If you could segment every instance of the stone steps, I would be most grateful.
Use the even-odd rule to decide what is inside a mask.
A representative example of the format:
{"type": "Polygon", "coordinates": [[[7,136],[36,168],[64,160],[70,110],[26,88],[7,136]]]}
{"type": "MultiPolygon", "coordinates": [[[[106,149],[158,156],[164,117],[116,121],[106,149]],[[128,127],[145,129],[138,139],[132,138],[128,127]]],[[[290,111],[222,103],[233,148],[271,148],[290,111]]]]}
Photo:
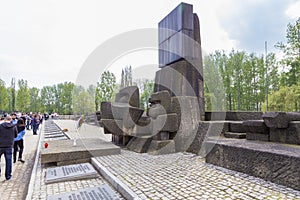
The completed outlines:
{"type": "Polygon", "coordinates": [[[241,139],[245,139],[246,137],[246,133],[242,133],[230,132],[225,132],[224,135],[224,137],[229,138],[241,139]]]}

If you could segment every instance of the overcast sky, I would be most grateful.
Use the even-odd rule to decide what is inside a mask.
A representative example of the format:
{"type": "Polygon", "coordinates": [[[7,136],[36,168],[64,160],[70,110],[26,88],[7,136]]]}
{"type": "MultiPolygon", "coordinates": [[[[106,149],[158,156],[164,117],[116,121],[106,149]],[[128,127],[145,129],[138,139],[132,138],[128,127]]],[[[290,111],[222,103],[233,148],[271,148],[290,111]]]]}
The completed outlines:
{"type": "MultiPolygon", "coordinates": [[[[163,18],[181,2],[180,0],[108,0],[104,1],[94,0],[83,1],[75,0],[9,0],[0,0],[0,78],[6,82],[6,86],[10,85],[11,78],[24,79],[28,81],[30,87],[40,87],[70,81],[74,82],[83,64],[90,54],[100,45],[111,38],[127,31],[144,28],[157,28],[158,22],[163,18]]],[[[200,19],[202,46],[203,50],[208,53],[222,49],[228,51],[232,49],[243,50],[260,54],[264,52],[264,42],[268,40],[268,50],[275,52],[273,45],[278,41],[285,41],[286,27],[289,22],[293,23],[300,15],[300,0],[187,0],[186,3],[193,4],[194,13],[197,13],[200,19]]],[[[130,65],[135,68],[142,64],[157,69],[157,51],[143,51],[143,53],[129,54],[114,61],[111,67],[113,72],[118,76],[126,65],[130,65]]],[[[154,72],[149,74],[154,77],[154,72]]]]}

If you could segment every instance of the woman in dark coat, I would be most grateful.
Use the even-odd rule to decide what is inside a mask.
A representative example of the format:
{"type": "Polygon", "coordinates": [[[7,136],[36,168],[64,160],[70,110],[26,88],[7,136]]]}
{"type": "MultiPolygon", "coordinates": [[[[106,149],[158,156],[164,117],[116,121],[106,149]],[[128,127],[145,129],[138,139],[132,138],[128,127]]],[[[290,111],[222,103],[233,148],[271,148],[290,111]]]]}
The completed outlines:
{"type": "Polygon", "coordinates": [[[13,160],[14,164],[16,162],[17,154],[18,150],[19,152],[18,161],[22,162],[22,163],[26,162],[22,159],[22,156],[24,148],[24,142],[23,137],[25,133],[25,128],[26,126],[22,118],[19,118],[16,125],[18,131],[18,135],[17,136],[14,140],[14,145],[13,160]]]}

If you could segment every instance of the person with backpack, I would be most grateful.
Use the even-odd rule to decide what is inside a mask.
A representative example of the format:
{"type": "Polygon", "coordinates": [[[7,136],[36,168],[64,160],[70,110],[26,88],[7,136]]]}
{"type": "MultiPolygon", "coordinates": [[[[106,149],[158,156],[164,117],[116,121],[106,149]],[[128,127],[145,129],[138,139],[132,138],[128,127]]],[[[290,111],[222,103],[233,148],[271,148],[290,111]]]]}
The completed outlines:
{"type": "MultiPolygon", "coordinates": [[[[4,119],[4,121],[1,125],[0,123],[0,161],[3,153],[4,154],[6,166],[5,164],[5,176],[6,180],[9,180],[11,178],[12,174],[12,160],[13,148],[14,138],[17,137],[17,129],[15,125],[11,123],[12,119],[11,116],[7,115],[4,119]]],[[[1,167],[0,169],[0,175],[1,173],[1,167]]]]}

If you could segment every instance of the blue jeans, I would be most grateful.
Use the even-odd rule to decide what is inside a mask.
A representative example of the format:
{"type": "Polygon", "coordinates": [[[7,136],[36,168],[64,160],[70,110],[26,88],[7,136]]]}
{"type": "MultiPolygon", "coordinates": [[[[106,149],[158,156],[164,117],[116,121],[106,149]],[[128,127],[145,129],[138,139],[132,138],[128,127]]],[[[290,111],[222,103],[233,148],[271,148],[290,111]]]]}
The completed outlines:
{"type": "MultiPolygon", "coordinates": [[[[6,164],[5,171],[5,177],[8,181],[11,177],[12,169],[12,155],[13,153],[12,148],[0,148],[0,160],[2,156],[3,153],[4,155],[6,164]]],[[[0,174],[1,172],[1,167],[0,169],[0,174]]]]}

